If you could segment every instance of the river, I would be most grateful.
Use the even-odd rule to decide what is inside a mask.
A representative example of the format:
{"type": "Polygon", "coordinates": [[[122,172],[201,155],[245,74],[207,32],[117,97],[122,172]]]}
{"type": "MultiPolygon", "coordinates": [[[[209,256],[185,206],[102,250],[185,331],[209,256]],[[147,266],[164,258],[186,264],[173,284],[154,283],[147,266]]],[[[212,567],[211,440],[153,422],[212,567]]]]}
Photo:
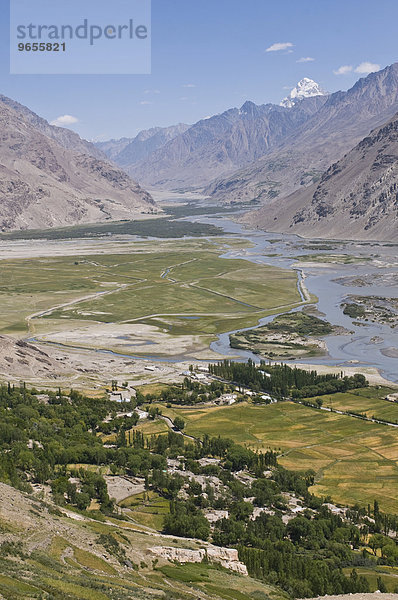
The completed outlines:
{"type": "MultiPolygon", "coordinates": [[[[325,250],[311,249],[312,241],[293,235],[276,234],[249,229],[224,216],[203,215],[184,218],[190,221],[213,224],[223,229],[226,234],[233,234],[248,240],[254,245],[250,249],[234,249],[224,254],[225,258],[243,258],[258,263],[263,263],[288,268],[297,268],[297,255],[342,254],[363,259],[363,263],[346,264],[324,263],[317,264],[300,262],[299,266],[305,277],[305,284],[310,293],[314,294],[318,297],[317,308],[331,324],[345,327],[350,333],[343,335],[331,335],[324,338],[328,349],[328,356],[310,359],[311,364],[318,364],[338,366],[360,366],[377,368],[385,378],[398,383],[398,359],[383,353],[393,353],[398,347],[398,332],[387,325],[376,323],[357,323],[342,312],[341,303],[349,295],[376,296],[392,298],[398,298],[398,287],[375,284],[359,287],[335,281],[341,278],[362,277],[365,281],[371,277],[398,273],[397,246],[379,243],[343,242],[326,241],[325,244],[333,246],[333,250],[325,250]]],[[[248,351],[232,349],[229,343],[229,335],[237,331],[232,331],[219,335],[216,341],[212,343],[211,349],[223,355],[258,361],[258,356],[248,351]]],[[[271,322],[275,315],[260,320],[258,326],[271,322]]],[[[309,360],[296,360],[295,363],[305,363],[309,360]]]]}

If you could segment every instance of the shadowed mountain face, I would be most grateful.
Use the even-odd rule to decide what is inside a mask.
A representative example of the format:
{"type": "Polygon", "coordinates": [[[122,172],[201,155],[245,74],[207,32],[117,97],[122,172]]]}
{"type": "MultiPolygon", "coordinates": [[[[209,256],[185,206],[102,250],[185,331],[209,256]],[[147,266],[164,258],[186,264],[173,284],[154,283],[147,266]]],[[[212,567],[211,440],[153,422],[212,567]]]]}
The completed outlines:
{"type": "Polygon", "coordinates": [[[398,113],[390,121],[375,130],[339,161],[331,166],[323,174],[319,183],[295,192],[283,201],[274,201],[267,206],[246,216],[245,221],[271,231],[289,232],[311,237],[315,235],[327,238],[368,239],[398,241],[398,113]]]}
{"type": "MultiPolygon", "coordinates": [[[[234,108],[223,113],[198,122],[135,165],[131,166],[127,171],[139,180],[149,185],[172,189],[199,187],[206,185],[215,178],[235,170],[256,160],[291,134],[319,109],[326,100],[326,95],[303,99],[290,109],[270,104],[259,106],[247,101],[240,109],[234,108]]],[[[122,164],[119,158],[117,164],[122,164]]]]}
{"type": "Polygon", "coordinates": [[[102,153],[91,144],[69,130],[52,126],[26,108],[7,98],[0,97],[0,226],[2,230],[17,229],[46,228],[109,220],[130,219],[143,213],[151,213],[157,210],[151,196],[146,192],[125,173],[102,157],[102,153]]]}
{"type": "Polygon", "coordinates": [[[219,179],[208,186],[206,192],[215,199],[228,202],[257,200],[265,203],[276,196],[284,197],[293,191],[316,181],[327,167],[333,162],[339,159],[374,128],[384,123],[398,111],[398,62],[380,71],[360,80],[347,92],[337,92],[327,97],[319,109],[303,124],[282,140],[278,147],[271,149],[259,160],[225,178],[219,179]]]}

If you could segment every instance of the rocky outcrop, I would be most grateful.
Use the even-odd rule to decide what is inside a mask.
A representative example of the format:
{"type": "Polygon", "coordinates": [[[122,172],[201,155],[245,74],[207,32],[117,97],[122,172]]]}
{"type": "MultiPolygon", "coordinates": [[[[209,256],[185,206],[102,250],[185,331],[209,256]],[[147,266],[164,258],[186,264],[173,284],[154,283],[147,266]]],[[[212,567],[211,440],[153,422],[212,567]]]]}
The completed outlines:
{"type": "Polygon", "coordinates": [[[248,576],[247,568],[243,563],[239,561],[238,552],[236,549],[224,548],[211,545],[207,545],[204,549],[195,550],[172,547],[154,546],[149,551],[156,556],[161,557],[169,561],[176,561],[182,563],[192,562],[197,563],[207,560],[217,563],[226,568],[244,576],[248,576]]]}
{"type": "Polygon", "coordinates": [[[106,155],[98,148],[94,144],[83,139],[76,133],[72,130],[51,125],[47,121],[36,114],[28,108],[20,104],[14,100],[0,94],[0,106],[5,105],[17,112],[25,121],[31,124],[34,128],[47,137],[53,139],[64,148],[72,150],[76,152],[88,154],[102,160],[106,159],[106,155]]]}

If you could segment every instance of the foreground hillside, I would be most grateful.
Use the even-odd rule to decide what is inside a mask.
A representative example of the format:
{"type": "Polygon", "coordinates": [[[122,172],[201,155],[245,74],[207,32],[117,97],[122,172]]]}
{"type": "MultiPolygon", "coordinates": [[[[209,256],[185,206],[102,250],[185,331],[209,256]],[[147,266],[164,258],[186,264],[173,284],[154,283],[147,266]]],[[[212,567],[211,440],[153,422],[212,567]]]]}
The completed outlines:
{"type": "Polygon", "coordinates": [[[160,598],[167,600],[188,600],[192,598],[192,586],[195,591],[195,596],[204,600],[218,599],[235,600],[249,600],[259,598],[282,600],[287,597],[283,592],[246,576],[240,576],[216,563],[211,564],[192,563],[178,569],[161,556],[158,550],[163,547],[180,554],[180,558],[198,553],[205,547],[211,552],[213,547],[201,541],[180,539],[160,534],[128,521],[112,518],[92,518],[55,505],[51,500],[43,500],[42,494],[35,492],[29,494],[0,483],[0,598],[7,600],[25,599],[68,600],[120,600],[124,599],[145,600],[160,598]]]}
{"type": "Polygon", "coordinates": [[[95,147],[79,138],[76,134],[52,126],[24,107],[6,98],[0,97],[0,198],[0,226],[1,230],[42,228],[134,218],[142,214],[151,214],[157,210],[152,197],[125,173],[107,161],[95,147]]]}
{"type": "Polygon", "coordinates": [[[322,176],[319,183],[294,193],[283,201],[274,201],[267,206],[247,216],[247,222],[270,231],[290,232],[309,237],[316,235],[326,238],[355,239],[369,239],[387,241],[398,241],[398,115],[382,126],[374,130],[341,160],[331,166],[322,176]]]}

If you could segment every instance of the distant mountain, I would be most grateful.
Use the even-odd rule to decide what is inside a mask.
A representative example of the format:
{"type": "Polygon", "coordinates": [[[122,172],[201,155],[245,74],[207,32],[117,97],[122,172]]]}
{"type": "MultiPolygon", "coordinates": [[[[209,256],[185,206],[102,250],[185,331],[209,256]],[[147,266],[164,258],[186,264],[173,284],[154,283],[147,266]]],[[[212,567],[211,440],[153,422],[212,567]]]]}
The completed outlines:
{"type": "Polygon", "coordinates": [[[323,174],[319,183],[295,192],[283,201],[278,200],[247,216],[246,220],[250,223],[270,231],[289,232],[309,237],[318,236],[326,238],[361,239],[370,239],[388,241],[398,241],[398,113],[392,119],[382,126],[374,130],[353,149],[339,161],[328,168],[323,174]]]}
{"type": "Polygon", "coordinates": [[[288,96],[283,99],[280,103],[280,106],[283,106],[287,108],[292,108],[296,104],[305,98],[308,98],[318,96],[325,96],[329,94],[326,92],[316,82],[311,79],[307,78],[303,78],[291,91],[288,96]]]}
{"type": "Polygon", "coordinates": [[[127,145],[131,143],[134,138],[128,138],[124,137],[117,140],[113,139],[101,142],[95,142],[94,144],[97,149],[101,152],[105,154],[109,159],[114,160],[118,155],[127,145]]]}
{"type": "Polygon", "coordinates": [[[95,144],[98,149],[105,153],[108,157],[121,166],[128,172],[130,167],[143,160],[151,153],[161,148],[167,143],[178,135],[184,133],[190,126],[181,123],[177,125],[168,127],[158,127],[142,131],[134,138],[123,138],[119,140],[112,140],[105,142],[99,142],[95,144]]]}
{"type": "Polygon", "coordinates": [[[216,200],[228,202],[251,201],[267,202],[277,196],[281,198],[302,187],[315,183],[331,163],[338,160],[374,128],[384,123],[398,111],[398,62],[378,72],[361,79],[350,89],[346,92],[339,91],[328,96],[320,96],[303,100],[289,109],[284,109],[289,112],[297,109],[310,100],[324,100],[318,109],[305,122],[283,138],[278,146],[269,149],[262,157],[245,168],[237,171],[228,176],[216,180],[206,188],[205,192],[216,200]]]}
{"type": "MultiPolygon", "coordinates": [[[[223,113],[198,122],[135,165],[128,170],[136,179],[149,185],[172,189],[190,188],[204,186],[217,177],[228,174],[238,168],[251,163],[279,144],[307,121],[322,105],[327,99],[323,96],[306,98],[291,109],[270,104],[259,105],[246,101],[240,109],[234,108],[223,113]]],[[[127,153],[128,147],[122,152],[127,153]]]]}
{"type": "Polygon", "coordinates": [[[109,220],[130,219],[144,213],[151,213],[157,210],[152,197],[146,192],[124,172],[101,157],[102,153],[91,144],[69,130],[52,126],[25,107],[3,96],[0,100],[0,225],[1,230],[43,228],[109,220]]]}

